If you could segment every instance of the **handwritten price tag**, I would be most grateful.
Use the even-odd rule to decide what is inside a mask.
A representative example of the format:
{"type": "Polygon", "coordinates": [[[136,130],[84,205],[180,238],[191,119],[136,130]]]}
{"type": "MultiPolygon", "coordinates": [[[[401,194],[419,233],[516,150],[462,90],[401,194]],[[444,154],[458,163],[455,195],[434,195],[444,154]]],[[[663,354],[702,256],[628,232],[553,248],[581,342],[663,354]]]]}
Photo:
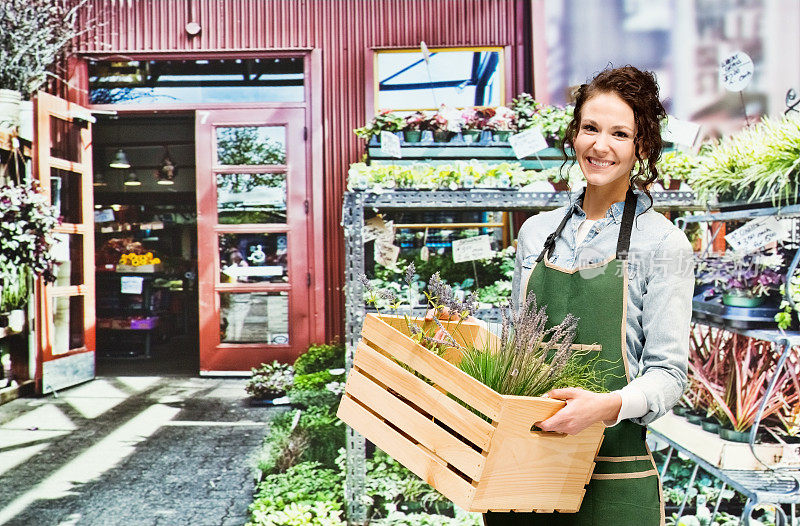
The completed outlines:
{"type": "Polygon", "coordinates": [[[548,147],[546,140],[540,127],[534,127],[527,130],[509,137],[509,142],[517,158],[521,159],[534,154],[548,147]]]}
{"type": "Polygon", "coordinates": [[[364,227],[362,229],[362,238],[363,244],[372,241],[378,238],[379,235],[385,235],[384,233],[386,229],[386,224],[381,216],[376,216],[365,221],[364,227]]]}
{"type": "Polygon", "coordinates": [[[490,236],[486,235],[482,235],[474,237],[457,240],[452,241],[453,255],[453,261],[456,263],[468,261],[479,260],[491,258],[493,254],[490,242],[490,236]]]}
{"type": "Polygon", "coordinates": [[[719,76],[720,82],[728,91],[735,92],[741,91],[749,85],[753,77],[754,71],[754,65],[751,58],[744,51],[739,51],[724,58],[720,63],[719,76]]]}
{"type": "Polygon", "coordinates": [[[400,251],[400,247],[392,244],[388,244],[376,243],[375,246],[374,253],[375,261],[387,268],[392,268],[396,266],[397,261],[400,251]]]}
{"type": "Polygon", "coordinates": [[[772,242],[784,239],[788,236],[788,233],[782,224],[773,216],[754,219],[725,236],[726,242],[737,252],[744,254],[751,253],[772,242]]]}
{"type": "Polygon", "coordinates": [[[400,140],[398,136],[391,132],[385,131],[381,131],[380,139],[381,145],[381,152],[393,157],[398,158],[402,157],[400,142],[400,140]]]}
{"type": "Polygon", "coordinates": [[[123,294],[141,294],[143,289],[143,278],[134,276],[121,276],[121,288],[120,292],[123,294]]]}

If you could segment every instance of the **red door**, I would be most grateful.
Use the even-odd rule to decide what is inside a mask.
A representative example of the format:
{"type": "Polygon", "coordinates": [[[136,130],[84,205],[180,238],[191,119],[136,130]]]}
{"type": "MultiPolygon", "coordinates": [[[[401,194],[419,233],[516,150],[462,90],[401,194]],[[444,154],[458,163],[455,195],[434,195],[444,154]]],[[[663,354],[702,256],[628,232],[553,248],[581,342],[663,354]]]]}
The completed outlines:
{"type": "Polygon", "coordinates": [[[306,171],[305,110],[301,108],[196,111],[197,163],[199,336],[201,373],[228,372],[249,372],[249,368],[276,359],[289,363],[308,347],[310,335],[310,277],[308,255],[308,193],[306,171]]]}
{"type": "Polygon", "coordinates": [[[55,229],[57,242],[53,250],[58,261],[55,283],[44,286],[42,280],[37,283],[36,310],[37,367],[35,375],[37,392],[47,393],[95,378],[95,298],[94,275],[94,232],[91,135],[91,114],[84,108],[40,91],[34,100],[36,116],[34,157],[35,174],[45,193],[58,211],[62,223],[55,229]]]}

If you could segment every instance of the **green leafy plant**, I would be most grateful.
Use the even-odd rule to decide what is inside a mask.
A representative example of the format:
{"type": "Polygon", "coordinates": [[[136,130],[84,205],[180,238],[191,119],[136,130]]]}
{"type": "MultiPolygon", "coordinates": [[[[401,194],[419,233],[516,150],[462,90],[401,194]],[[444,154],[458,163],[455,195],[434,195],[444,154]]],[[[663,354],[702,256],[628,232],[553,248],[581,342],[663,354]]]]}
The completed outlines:
{"type": "MultiPolygon", "coordinates": [[[[786,284],[781,284],[780,289],[782,300],[779,308],[783,309],[775,315],[775,321],[777,322],[780,329],[787,330],[790,326],[792,322],[792,312],[793,310],[790,303],[785,299],[786,288],[786,284]]],[[[793,275],[789,281],[789,292],[796,305],[800,305],[800,276],[793,275]]]]}
{"type": "Polygon", "coordinates": [[[8,312],[12,310],[24,307],[29,298],[29,282],[32,275],[29,266],[21,266],[15,267],[7,264],[0,257],[0,313],[8,312]]]}
{"type": "Polygon", "coordinates": [[[405,129],[406,122],[404,118],[390,111],[382,111],[374,117],[372,121],[367,124],[363,127],[355,129],[354,132],[357,136],[368,141],[374,136],[380,136],[381,131],[397,132],[405,129]]]}
{"type": "Polygon", "coordinates": [[[323,390],[327,384],[336,381],[340,381],[344,379],[344,373],[335,375],[327,370],[301,375],[295,375],[292,390],[323,390]]]}
{"type": "Polygon", "coordinates": [[[346,523],[341,518],[342,512],[335,504],[328,502],[317,502],[313,504],[305,504],[291,503],[282,510],[278,511],[268,511],[257,508],[252,511],[253,519],[247,525],[258,526],[342,526],[346,523]]]}
{"type": "Polygon", "coordinates": [[[245,391],[256,398],[265,398],[283,395],[292,384],[294,376],[293,366],[274,361],[270,364],[263,364],[258,368],[251,368],[252,376],[245,385],[245,391]]]}
{"type": "Polygon", "coordinates": [[[674,180],[681,181],[688,180],[693,172],[699,165],[697,157],[691,154],[677,150],[673,150],[664,153],[657,163],[657,167],[660,179],[665,187],[669,186],[669,182],[674,180]]]}
{"type": "Polygon", "coordinates": [[[295,361],[294,366],[295,373],[298,375],[304,375],[317,372],[344,367],[344,345],[338,344],[317,344],[311,345],[307,351],[299,356],[295,361]]]}

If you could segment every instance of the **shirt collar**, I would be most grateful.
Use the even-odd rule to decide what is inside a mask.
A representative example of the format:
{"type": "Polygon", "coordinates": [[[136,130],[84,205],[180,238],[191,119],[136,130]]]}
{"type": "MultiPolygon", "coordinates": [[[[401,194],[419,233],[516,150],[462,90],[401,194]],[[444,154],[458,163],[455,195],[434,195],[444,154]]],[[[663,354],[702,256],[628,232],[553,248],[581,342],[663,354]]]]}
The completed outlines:
{"type": "MultiPolygon", "coordinates": [[[[616,224],[621,223],[623,215],[625,200],[613,203],[606,213],[605,217],[611,217],[616,224]]],[[[582,208],[582,199],[580,199],[582,191],[581,189],[580,191],[573,193],[570,197],[573,213],[578,213],[585,216],[585,212],[582,208]]],[[[645,201],[648,199],[643,198],[644,193],[638,189],[634,189],[634,192],[637,197],[636,216],[643,212],[648,205],[645,201]]]]}

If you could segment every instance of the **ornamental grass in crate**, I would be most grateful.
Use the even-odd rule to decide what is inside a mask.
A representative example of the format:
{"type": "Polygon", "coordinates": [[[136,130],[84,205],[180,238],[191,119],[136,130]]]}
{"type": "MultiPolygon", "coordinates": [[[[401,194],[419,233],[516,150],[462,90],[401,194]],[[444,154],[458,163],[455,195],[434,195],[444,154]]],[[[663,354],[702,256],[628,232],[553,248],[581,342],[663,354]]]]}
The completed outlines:
{"type": "MultiPolygon", "coordinates": [[[[475,299],[455,300],[450,289],[433,275],[427,296],[438,313],[447,308],[453,321],[415,319],[407,315],[367,314],[338,414],[341,419],[463,509],[476,512],[505,511],[575,512],[579,509],[605,429],[600,422],[573,436],[544,432],[534,426],[563,407],[565,402],[540,396],[553,388],[569,386],[601,390],[601,383],[585,358],[598,348],[573,344],[577,319],[572,316],[547,330],[545,308],[536,306],[534,299],[504,324],[499,338],[469,316],[474,312],[475,299]]],[[[374,298],[387,292],[367,289],[374,298]]],[[[414,273],[412,266],[406,276],[409,283],[414,273]]],[[[397,298],[387,298],[397,307],[397,298]]]]}

